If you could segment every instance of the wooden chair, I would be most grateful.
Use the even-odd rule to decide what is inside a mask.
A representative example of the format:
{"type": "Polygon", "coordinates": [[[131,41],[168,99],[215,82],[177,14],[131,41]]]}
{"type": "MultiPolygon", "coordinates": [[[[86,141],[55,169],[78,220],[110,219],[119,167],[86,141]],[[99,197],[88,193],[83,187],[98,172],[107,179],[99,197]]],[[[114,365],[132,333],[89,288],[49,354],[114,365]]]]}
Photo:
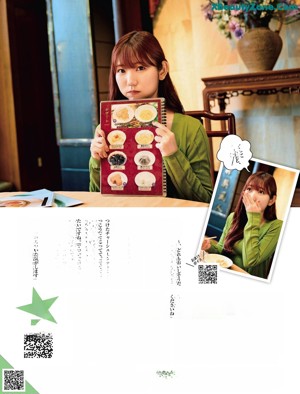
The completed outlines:
{"type": "Polygon", "coordinates": [[[184,113],[199,120],[204,125],[207,134],[209,138],[210,146],[211,175],[214,185],[215,181],[214,160],[214,155],[212,141],[212,137],[219,137],[223,138],[230,134],[236,135],[236,128],[235,117],[233,113],[213,113],[208,111],[202,110],[195,111],[187,111],[184,113]],[[220,126],[218,130],[212,130],[212,121],[218,121],[220,126]]]}

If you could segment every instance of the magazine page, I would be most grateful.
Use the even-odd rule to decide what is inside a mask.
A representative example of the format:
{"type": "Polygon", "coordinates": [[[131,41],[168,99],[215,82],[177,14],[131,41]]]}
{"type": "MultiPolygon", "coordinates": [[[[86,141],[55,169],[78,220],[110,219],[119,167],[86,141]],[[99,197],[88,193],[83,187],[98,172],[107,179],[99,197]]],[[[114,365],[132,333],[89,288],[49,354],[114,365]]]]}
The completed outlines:
{"type": "Polygon", "coordinates": [[[128,2],[73,1],[2,0],[0,4],[0,159],[0,246],[0,394],[177,394],[288,394],[299,393],[298,364],[300,323],[298,317],[300,264],[297,250],[300,218],[299,188],[300,82],[300,0],[216,1],[207,0],[128,2]],[[104,112],[98,106],[108,97],[125,97],[124,103],[106,102],[104,112]],[[290,206],[298,183],[297,208],[290,206]],[[227,114],[218,127],[212,118],[227,114]],[[136,97],[149,97],[138,104],[136,97]]]}

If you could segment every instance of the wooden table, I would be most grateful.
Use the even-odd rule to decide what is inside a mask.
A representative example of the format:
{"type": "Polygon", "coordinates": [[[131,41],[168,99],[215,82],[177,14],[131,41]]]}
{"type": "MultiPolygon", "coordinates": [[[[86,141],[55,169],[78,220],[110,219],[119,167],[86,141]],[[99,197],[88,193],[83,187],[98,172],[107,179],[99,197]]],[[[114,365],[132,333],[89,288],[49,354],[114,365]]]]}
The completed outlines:
{"type": "MultiPolygon", "coordinates": [[[[137,197],[127,196],[114,196],[102,195],[98,192],[76,192],[58,191],[57,193],[62,195],[80,200],[84,203],[75,207],[81,208],[90,207],[208,207],[209,204],[200,202],[186,200],[176,199],[164,197],[147,197],[141,196],[137,197]]],[[[25,192],[2,192],[0,195],[1,198],[15,195],[20,194],[25,194],[25,192]]]]}

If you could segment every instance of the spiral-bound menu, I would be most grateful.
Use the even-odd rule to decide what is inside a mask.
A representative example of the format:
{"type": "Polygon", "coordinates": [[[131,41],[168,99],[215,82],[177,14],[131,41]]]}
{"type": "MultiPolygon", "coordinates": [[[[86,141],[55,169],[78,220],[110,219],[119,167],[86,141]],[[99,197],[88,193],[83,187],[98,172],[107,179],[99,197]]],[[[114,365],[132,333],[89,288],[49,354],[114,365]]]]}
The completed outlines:
{"type": "Polygon", "coordinates": [[[155,145],[155,127],[152,122],[157,121],[162,124],[166,124],[166,117],[165,102],[164,98],[154,98],[150,99],[134,100],[102,101],[100,104],[100,119],[101,129],[105,132],[107,143],[109,147],[108,158],[101,160],[100,175],[100,189],[102,194],[154,196],[166,196],[166,174],[161,154],[159,150],[155,145]]]}

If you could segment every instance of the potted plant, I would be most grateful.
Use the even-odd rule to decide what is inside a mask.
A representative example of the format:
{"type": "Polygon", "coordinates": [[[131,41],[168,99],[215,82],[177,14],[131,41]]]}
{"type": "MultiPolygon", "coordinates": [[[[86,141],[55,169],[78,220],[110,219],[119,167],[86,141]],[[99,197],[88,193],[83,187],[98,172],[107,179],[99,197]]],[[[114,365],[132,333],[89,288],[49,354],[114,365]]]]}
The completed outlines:
{"type": "Polygon", "coordinates": [[[228,39],[236,38],[238,51],[248,70],[252,72],[266,70],[272,70],[278,58],[282,48],[282,40],[279,34],[283,24],[289,24],[300,20],[300,6],[293,0],[224,0],[222,1],[209,1],[202,5],[202,10],[206,20],[216,23],[221,33],[228,39]],[[269,24],[272,19],[278,20],[278,26],[274,32],[269,28],[269,24]]]}

